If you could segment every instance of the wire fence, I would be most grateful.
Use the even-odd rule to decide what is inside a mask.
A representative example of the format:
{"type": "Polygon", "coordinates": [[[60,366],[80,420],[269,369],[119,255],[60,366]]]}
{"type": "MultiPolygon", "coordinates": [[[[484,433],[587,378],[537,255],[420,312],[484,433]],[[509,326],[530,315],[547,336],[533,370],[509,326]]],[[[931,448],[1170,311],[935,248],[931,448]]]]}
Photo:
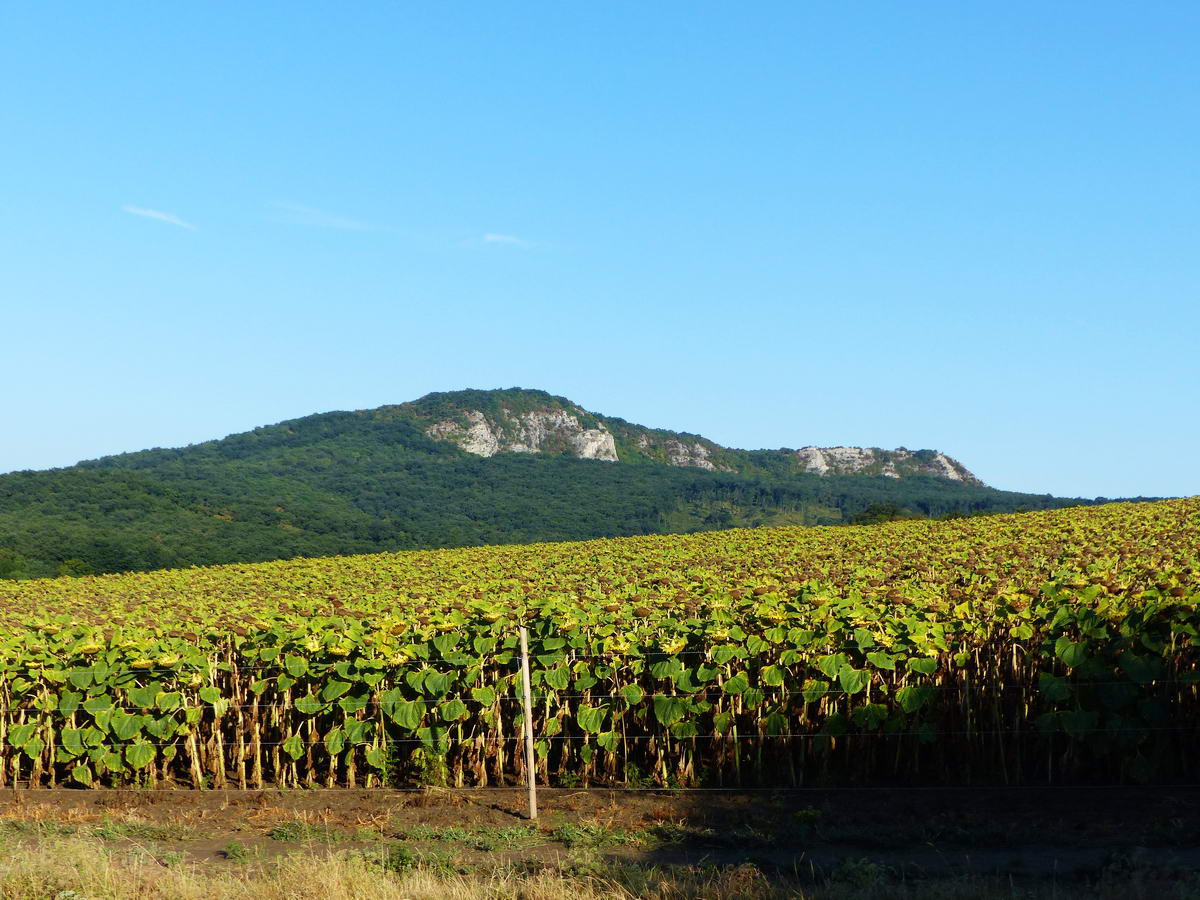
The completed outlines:
{"type": "MultiPolygon", "coordinates": [[[[581,693],[558,692],[532,695],[530,699],[535,702],[584,700],[591,701],[624,701],[631,704],[658,699],[705,699],[709,693],[719,693],[720,687],[707,687],[690,692],[643,692],[635,698],[625,694],[581,693]]],[[[112,711],[139,713],[155,711],[166,712],[210,709],[219,701],[223,710],[274,709],[278,704],[268,702],[234,703],[222,699],[213,703],[159,707],[153,705],[109,706],[102,708],[112,711]]],[[[860,691],[817,687],[791,690],[769,686],[759,688],[768,700],[789,697],[804,697],[808,703],[823,697],[857,695],[860,691]]],[[[437,698],[406,698],[403,702],[436,707],[450,700],[487,706],[497,703],[523,703],[523,697],[498,695],[493,699],[486,701],[473,697],[468,693],[456,693],[437,698]]],[[[1156,679],[1142,684],[1131,681],[1104,681],[1090,680],[1073,682],[1074,686],[1087,688],[1137,685],[1143,687],[1178,685],[1200,687],[1200,682],[1194,679],[1156,679]]],[[[943,694],[969,694],[979,691],[980,687],[964,684],[944,684],[940,685],[921,685],[921,690],[943,694]]],[[[0,713],[50,712],[34,702],[23,706],[0,706],[0,713]]],[[[335,699],[323,703],[337,703],[335,699]]]]}
{"type": "MultiPolygon", "coordinates": [[[[853,652],[865,672],[873,654],[891,652],[873,672],[891,681],[892,692],[911,675],[922,697],[949,700],[944,707],[965,706],[971,697],[1007,695],[1034,696],[1043,688],[1037,681],[975,683],[969,671],[956,673],[926,654],[913,654],[912,658],[932,661],[919,671],[898,672],[894,667],[903,649],[855,645],[839,648],[804,648],[804,660],[775,665],[793,685],[748,683],[731,692],[725,681],[736,668],[739,673],[762,672],[764,665],[744,665],[754,654],[731,652],[727,645],[677,651],[649,650],[596,654],[569,647],[526,650],[524,634],[520,645],[487,655],[440,649],[440,658],[407,660],[394,664],[360,666],[359,661],[312,661],[284,653],[268,664],[241,665],[235,661],[219,660],[162,667],[118,663],[58,669],[53,679],[69,692],[73,687],[85,692],[97,679],[128,694],[128,685],[165,673],[179,683],[173,691],[166,677],[151,702],[139,705],[87,705],[92,699],[76,694],[67,716],[80,709],[92,717],[120,714],[129,717],[184,719],[189,726],[202,722],[205,733],[179,734],[172,739],[150,740],[142,733],[135,739],[140,749],[187,751],[194,781],[201,769],[215,766],[224,780],[226,767],[241,770],[228,776],[242,782],[237,788],[215,787],[223,791],[274,791],[288,787],[255,785],[246,770],[248,763],[263,768],[265,754],[276,773],[291,763],[293,785],[298,785],[295,764],[302,754],[308,767],[307,785],[336,780],[337,756],[361,749],[378,755],[387,747],[429,748],[441,753],[459,750],[479,755],[526,744],[525,760],[516,752],[508,758],[522,763],[515,770],[528,783],[511,789],[531,792],[531,814],[536,814],[533,773],[546,770],[545,747],[559,747],[612,752],[619,747],[649,746],[661,757],[661,746],[702,748],[775,747],[797,753],[796,746],[852,742],[882,745],[913,738],[922,743],[1007,740],[1015,747],[1018,741],[1045,740],[1064,734],[1074,740],[1084,738],[1200,734],[1200,722],[1071,723],[1071,727],[1046,730],[1029,718],[1010,726],[987,727],[968,718],[971,727],[947,727],[934,721],[913,729],[875,723],[877,727],[858,729],[796,718],[797,712],[818,701],[838,701],[864,694],[864,686],[836,687],[840,678],[821,667],[822,658],[853,652]],[[653,708],[657,701],[678,700],[710,705],[714,702],[736,703],[743,696],[787,712],[786,726],[782,729],[762,715],[748,727],[715,727],[704,733],[673,732],[668,721],[658,719],[659,730],[626,730],[626,725],[600,733],[582,724],[571,733],[545,733],[555,717],[580,715],[593,704],[607,705],[609,711],[653,708]],[[612,664],[649,663],[660,657],[664,660],[690,659],[712,664],[692,689],[648,690],[633,683],[614,693],[611,682],[601,682],[599,692],[572,688],[575,673],[562,677],[563,690],[548,690],[551,675],[577,663],[600,658],[612,664]],[[509,732],[476,729],[479,718],[470,723],[434,722],[415,736],[416,727],[395,732],[385,720],[398,704],[431,710],[457,702],[463,717],[469,704],[484,710],[521,707],[508,722],[509,732]],[[453,676],[467,663],[492,675],[515,666],[485,688],[492,692],[485,697],[472,696],[470,685],[444,684],[426,697],[422,678],[453,676]],[[231,713],[254,720],[255,726],[272,716],[276,735],[289,715],[302,717],[286,727],[295,729],[286,739],[256,732],[221,735],[231,713]],[[339,704],[347,725],[379,725],[371,738],[359,741],[363,731],[330,732],[322,737],[313,734],[316,714],[336,716],[339,704]],[[324,679],[352,679],[378,674],[378,680],[357,682],[354,695],[314,696],[310,690],[324,679]],[[399,699],[383,700],[380,685],[385,677],[398,688],[409,682],[399,699]],[[329,757],[320,776],[312,774],[312,750],[322,747],[329,757]],[[267,690],[269,699],[233,703],[248,692],[257,694],[267,690]],[[233,696],[195,696],[201,690],[232,691],[233,696]],[[529,686],[530,673],[538,674],[542,690],[534,694],[529,686]],[[299,683],[310,693],[294,697],[288,689],[299,683]],[[534,734],[536,712],[542,712],[542,734],[534,734]],[[806,673],[813,677],[800,688],[795,681],[806,673]],[[271,677],[248,682],[255,673],[269,673],[271,677]]],[[[1195,695],[1200,688],[1195,672],[1176,673],[1171,677],[1113,678],[1052,676],[1070,691],[1133,687],[1143,694],[1195,695]]],[[[47,700],[33,697],[25,703],[0,705],[0,714],[14,720],[0,726],[0,753],[8,756],[0,767],[0,780],[5,779],[5,766],[12,765],[8,779],[14,786],[20,781],[21,753],[27,746],[2,729],[26,728],[25,718],[65,712],[47,700]]],[[[584,788],[599,791],[658,791],[819,790],[827,788],[784,785],[765,787],[740,786],[636,787],[612,783],[584,788]]],[[[644,666],[638,675],[647,685],[672,683],[684,668],[659,669],[657,664],[644,666]]],[[[349,761],[349,789],[399,793],[425,789],[355,783],[354,764],[349,761]]],[[[106,748],[93,736],[88,740],[72,736],[86,755],[106,748]]],[[[498,784],[448,788],[465,791],[510,789],[498,784]]],[[[54,762],[34,764],[39,771],[53,771],[54,762]]],[[[174,791],[178,788],[141,787],[133,790],[174,791]]],[[[898,695],[884,689],[879,696],[894,700],[898,695]]],[[[732,765],[736,768],[742,755],[735,748],[732,765]]],[[[38,752],[52,752],[49,739],[38,752]]],[[[640,724],[657,724],[652,716],[640,724]]],[[[1007,766],[1000,747],[1000,764],[1007,766]]],[[[0,690],[10,693],[0,679],[0,690]]],[[[117,751],[129,745],[117,742],[117,751]]]]}

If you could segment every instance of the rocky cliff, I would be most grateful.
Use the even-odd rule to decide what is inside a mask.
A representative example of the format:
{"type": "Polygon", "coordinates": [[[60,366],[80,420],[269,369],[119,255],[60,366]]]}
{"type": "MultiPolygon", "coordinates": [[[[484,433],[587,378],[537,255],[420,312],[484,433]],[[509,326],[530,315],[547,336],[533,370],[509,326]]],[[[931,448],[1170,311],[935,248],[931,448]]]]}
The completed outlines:
{"type": "Polygon", "coordinates": [[[435,440],[452,442],[471,454],[487,457],[500,453],[565,454],[580,458],[616,462],[659,464],[745,474],[873,475],[899,478],[922,474],[976,486],[983,483],[960,463],[938,451],[840,447],[747,451],[724,447],[698,435],[648,428],[590,412],[566,399],[542,391],[515,389],[437,393],[391,408],[398,415],[415,420],[427,436],[435,440]]]}
{"type": "Polygon", "coordinates": [[[959,463],[942,453],[930,450],[910,451],[904,448],[888,451],[877,448],[839,447],[822,448],[807,446],[795,452],[805,471],[823,475],[874,474],[897,478],[912,474],[924,474],[970,484],[981,484],[980,480],[959,463]]]}
{"type": "Polygon", "coordinates": [[[504,409],[499,416],[490,417],[480,410],[464,410],[460,417],[441,420],[430,425],[424,430],[430,438],[453,441],[467,451],[480,456],[488,457],[500,452],[541,453],[569,453],[579,458],[618,461],[613,435],[605,428],[585,428],[577,416],[561,409],[540,411],[514,412],[504,409]]]}

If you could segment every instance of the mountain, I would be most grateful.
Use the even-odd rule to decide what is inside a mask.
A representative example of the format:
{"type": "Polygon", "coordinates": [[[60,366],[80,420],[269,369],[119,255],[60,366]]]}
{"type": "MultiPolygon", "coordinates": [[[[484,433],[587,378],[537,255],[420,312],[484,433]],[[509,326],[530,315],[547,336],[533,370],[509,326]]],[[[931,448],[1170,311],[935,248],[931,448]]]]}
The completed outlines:
{"type": "Polygon", "coordinates": [[[914,475],[929,475],[967,484],[982,485],[962,464],[936,451],[846,447],[746,451],[723,447],[699,435],[653,429],[587,411],[568,400],[542,391],[514,389],[499,391],[462,391],[430,394],[416,401],[386,408],[417,423],[430,438],[450,441],[468,452],[485,457],[507,452],[567,454],[579,458],[631,463],[652,462],[676,466],[755,475],[793,475],[804,471],[824,475],[870,474],[899,478],[914,475]]]}
{"type": "Polygon", "coordinates": [[[984,486],[957,462],[935,451],[805,447],[798,450],[743,450],[726,448],[697,435],[643,427],[592,412],[543,391],[510,390],[433,393],[418,400],[369,410],[317,414],[177,449],[154,449],[96,459],[65,468],[0,474],[0,577],[99,572],[446,546],[561,540],[745,526],[836,524],[885,511],[935,516],[1057,507],[1085,501],[1000,491],[984,486]]]}

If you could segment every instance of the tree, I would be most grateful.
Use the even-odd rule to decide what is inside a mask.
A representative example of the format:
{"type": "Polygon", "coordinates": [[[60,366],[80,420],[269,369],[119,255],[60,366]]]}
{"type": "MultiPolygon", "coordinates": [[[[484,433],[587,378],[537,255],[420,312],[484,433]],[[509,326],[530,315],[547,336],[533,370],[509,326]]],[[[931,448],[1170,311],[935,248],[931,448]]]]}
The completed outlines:
{"type": "Polygon", "coordinates": [[[70,558],[60,563],[57,568],[57,575],[62,576],[69,576],[76,577],[93,574],[92,566],[84,560],[77,558],[70,558]]]}
{"type": "Polygon", "coordinates": [[[27,562],[24,557],[15,551],[7,549],[0,549],[0,579],[12,579],[19,578],[27,573],[27,562]]]}
{"type": "Polygon", "coordinates": [[[921,518],[921,516],[894,503],[887,502],[883,503],[873,503],[860,513],[850,519],[850,524],[876,524],[893,521],[921,518]]]}

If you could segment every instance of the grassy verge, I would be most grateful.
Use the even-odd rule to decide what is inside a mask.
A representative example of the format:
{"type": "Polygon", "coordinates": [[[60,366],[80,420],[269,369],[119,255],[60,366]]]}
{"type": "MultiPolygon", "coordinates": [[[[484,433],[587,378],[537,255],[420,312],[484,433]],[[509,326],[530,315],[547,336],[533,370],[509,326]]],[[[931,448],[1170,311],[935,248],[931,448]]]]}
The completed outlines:
{"type": "Polygon", "coordinates": [[[687,866],[665,867],[612,862],[586,844],[552,863],[466,868],[420,857],[398,842],[366,850],[296,853],[267,859],[230,852],[226,858],[236,863],[221,870],[190,864],[157,851],[153,845],[115,848],[93,834],[9,838],[0,849],[0,895],[9,900],[324,900],[509,900],[598,900],[602,898],[753,900],[808,898],[827,900],[912,898],[997,900],[1007,898],[1200,898],[1200,881],[1193,876],[1140,868],[1131,860],[1119,861],[1083,880],[1044,880],[1020,885],[1007,876],[978,875],[924,879],[900,873],[864,858],[844,861],[836,870],[824,872],[798,864],[792,873],[767,873],[751,864],[726,867],[687,866]]]}

